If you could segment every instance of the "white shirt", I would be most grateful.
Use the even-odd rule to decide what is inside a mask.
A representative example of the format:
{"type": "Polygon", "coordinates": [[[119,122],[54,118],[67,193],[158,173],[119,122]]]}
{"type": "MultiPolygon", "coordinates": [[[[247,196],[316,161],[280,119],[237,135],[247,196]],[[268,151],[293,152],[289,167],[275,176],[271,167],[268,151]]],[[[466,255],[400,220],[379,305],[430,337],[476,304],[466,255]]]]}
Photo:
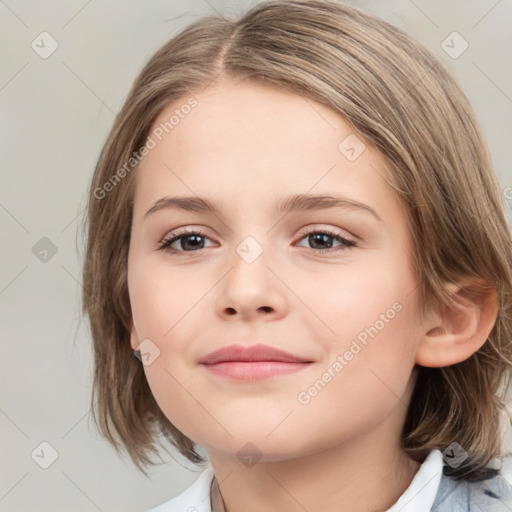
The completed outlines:
{"type": "MultiPolygon", "coordinates": [[[[443,470],[443,460],[441,452],[433,449],[420,467],[409,486],[395,504],[385,512],[429,512],[434,502],[437,493],[443,470]]],[[[180,494],[174,498],[158,506],[146,512],[211,512],[210,499],[210,488],[214,473],[212,466],[203,470],[198,479],[180,494]]]]}

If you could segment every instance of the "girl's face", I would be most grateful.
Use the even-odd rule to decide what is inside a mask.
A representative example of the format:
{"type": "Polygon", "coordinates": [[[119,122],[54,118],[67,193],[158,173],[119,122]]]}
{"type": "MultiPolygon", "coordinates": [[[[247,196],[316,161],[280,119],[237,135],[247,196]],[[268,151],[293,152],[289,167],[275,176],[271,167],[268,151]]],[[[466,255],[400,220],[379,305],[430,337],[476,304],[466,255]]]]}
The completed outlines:
{"type": "Polygon", "coordinates": [[[405,212],[388,184],[384,159],[346,122],[326,106],[303,97],[253,84],[228,82],[169,105],[157,119],[147,144],[148,152],[138,169],[128,266],[128,284],[133,316],[132,349],[140,345],[147,380],[161,409],[178,429],[212,453],[235,456],[252,450],[257,458],[281,460],[312,454],[372,431],[393,416],[397,441],[412,388],[416,349],[423,333],[419,320],[419,286],[413,270],[405,212]],[[204,357],[231,344],[246,347],[264,345],[296,356],[300,362],[280,362],[268,351],[254,355],[260,362],[242,362],[239,351],[204,365],[204,357]],[[160,245],[182,234],[165,249],[160,245]],[[163,198],[190,198],[166,203],[163,198]],[[214,212],[202,207],[207,202],[215,207],[214,212]]]}

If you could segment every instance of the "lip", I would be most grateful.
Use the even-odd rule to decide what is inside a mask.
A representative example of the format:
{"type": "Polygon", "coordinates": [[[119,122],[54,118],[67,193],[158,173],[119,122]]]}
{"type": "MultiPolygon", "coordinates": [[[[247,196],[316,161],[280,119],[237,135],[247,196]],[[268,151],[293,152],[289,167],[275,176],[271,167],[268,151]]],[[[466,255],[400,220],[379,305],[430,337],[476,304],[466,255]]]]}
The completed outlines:
{"type": "Polygon", "coordinates": [[[267,361],[294,363],[299,363],[312,362],[309,359],[303,358],[270,346],[261,344],[247,346],[241,345],[230,345],[219,349],[207,355],[199,360],[199,364],[211,365],[226,362],[269,362],[267,361]]]}
{"type": "Polygon", "coordinates": [[[312,361],[267,345],[259,344],[250,346],[236,345],[230,345],[217,350],[200,359],[199,363],[212,373],[224,377],[241,381],[255,381],[296,372],[308,366],[312,361]]]}

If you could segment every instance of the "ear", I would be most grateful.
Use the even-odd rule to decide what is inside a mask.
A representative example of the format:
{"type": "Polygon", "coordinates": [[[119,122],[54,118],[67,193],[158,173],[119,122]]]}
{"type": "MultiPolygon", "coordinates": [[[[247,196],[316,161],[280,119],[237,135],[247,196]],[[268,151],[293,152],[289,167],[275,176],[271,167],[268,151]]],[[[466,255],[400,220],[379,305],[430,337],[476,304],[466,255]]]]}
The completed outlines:
{"type": "Polygon", "coordinates": [[[441,311],[434,312],[424,324],[425,333],[419,343],[416,355],[416,363],[421,366],[432,367],[444,367],[459,363],[467,359],[483,346],[493,328],[497,318],[499,307],[498,297],[495,290],[479,280],[471,279],[455,285],[451,284],[446,287],[453,293],[453,300],[441,311]]]}
{"type": "Polygon", "coordinates": [[[136,330],[134,326],[133,319],[131,319],[130,322],[131,333],[130,334],[130,340],[131,346],[133,350],[136,350],[140,343],[136,330]]]}

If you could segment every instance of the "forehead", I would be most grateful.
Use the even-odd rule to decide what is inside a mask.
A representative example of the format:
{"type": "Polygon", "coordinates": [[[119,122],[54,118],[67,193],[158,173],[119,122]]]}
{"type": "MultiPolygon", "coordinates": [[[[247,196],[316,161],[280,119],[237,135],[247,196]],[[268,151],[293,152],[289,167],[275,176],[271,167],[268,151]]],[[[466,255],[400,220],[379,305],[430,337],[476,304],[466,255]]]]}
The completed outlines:
{"type": "Polygon", "coordinates": [[[323,194],[335,191],[351,197],[376,203],[393,201],[392,191],[385,181],[390,178],[384,158],[362,138],[350,124],[329,107],[305,97],[262,85],[248,82],[228,82],[209,87],[202,92],[184,96],[174,101],[163,110],[153,125],[150,135],[155,144],[136,171],[135,215],[141,218],[153,202],[166,194],[207,197],[229,199],[233,207],[274,205],[279,196],[309,193],[323,194]]]}

